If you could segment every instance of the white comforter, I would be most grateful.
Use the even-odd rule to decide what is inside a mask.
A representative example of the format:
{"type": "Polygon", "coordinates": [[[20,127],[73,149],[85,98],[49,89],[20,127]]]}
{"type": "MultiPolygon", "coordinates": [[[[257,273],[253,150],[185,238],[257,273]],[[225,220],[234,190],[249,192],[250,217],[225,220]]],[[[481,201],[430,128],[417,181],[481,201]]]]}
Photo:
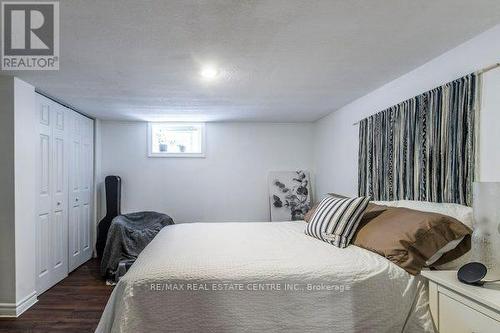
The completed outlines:
{"type": "Polygon", "coordinates": [[[429,310],[427,292],[422,279],[411,275],[387,260],[371,252],[351,245],[343,250],[304,234],[304,221],[275,223],[198,223],[173,225],[163,229],[141,254],[130,270],[118,283],[109,300],[96,332],[358,332],[432,332],[433,328],[429,310]]]}

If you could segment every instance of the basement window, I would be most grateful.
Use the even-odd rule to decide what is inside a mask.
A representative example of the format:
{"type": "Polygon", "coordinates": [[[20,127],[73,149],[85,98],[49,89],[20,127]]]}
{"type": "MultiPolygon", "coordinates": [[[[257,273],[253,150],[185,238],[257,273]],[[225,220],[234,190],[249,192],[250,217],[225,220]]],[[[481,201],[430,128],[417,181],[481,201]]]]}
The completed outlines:
{"type": "Polygon", "coordinates": [[[158,122],[156,123],[148,123],[148,157],[205,157],[205,123],[182,123],[158,122]]]}

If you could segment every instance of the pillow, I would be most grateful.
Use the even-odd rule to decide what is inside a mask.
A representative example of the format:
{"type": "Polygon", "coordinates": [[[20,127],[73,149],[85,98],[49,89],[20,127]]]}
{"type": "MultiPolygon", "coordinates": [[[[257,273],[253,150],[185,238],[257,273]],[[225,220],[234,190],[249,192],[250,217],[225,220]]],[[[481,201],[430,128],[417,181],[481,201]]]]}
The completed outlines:
{"type": "Polygon", "coordinates": [[[365,197],[349,198],[344,199],[326,196],[319,204],[305,230],[306,235],[314,237],[338,247],[343,248],[348,246],[356,230],[366,208],[368,204],[369,198],[365,197]]]}
{"type": "MultiPolygon", "coordinates": [[[[362,219],[360,223],[364,223],[364,222],[373,218],[377,216],[387,208],[387,207],[379,205],[374,204],[370,202],[364,212],[362,219]]],[[[304,221],[308,223],[309,223],[311,219],[319,204],[320,203],[315,203],[304,216],[304,221]]],[[[331,195],[330,192],[329,195],[331,195]]]]}
{"type": "Polygon", "coordinates": [[[465,264],[471,261],[471,235],[467,235],[453,250],[449,251],[444,254],[435,262],[430,266],[439,270],[456,270],[465,264]]]}
{"type": "Polygon", "coordinates": [[[388,208],[388,207],[375,204],[370,202],[364,212],[362,219],[360,223],[364,223],[368,222],[379,215],[388,208]]]}
{"type": "Polygon", "coordinates": [[[426,266],[430,266],[437,262],[444,254],[455,249],[463,240],[465,236],[451,241],[440,249],[430,258],[425,262],[426,266]]]}
{"type": "Polygon", "coordinates": [[[474,227],[473,226],[473,211],[471,207],[453,203],[440,203],[424,201],[406,200],[399,200],[395,201],[371,201],[374,203],[380,205],[396,207],[402,207],[417,210],[429,212],[439,213],[445,215],[450,216],[458,220],[466,225],[470,228],[474,227]]]}
{"type": "MultiPolygon", "coordinates": [[[[385,211],[358,228],[352,240],[354,245],[370,250],[383,256],[411,274],[416,275],[436,253],[450,242],[460,239],[470,238],[471,229],[452,217],[436,213],[419,211],[400,207],[387,207],[385,211]]],[[[468,251],[467,246],[457,246],[453,251],[457,251],[454,255],[461,255],[468,251]]],[[[437,264],[444,256],[436,260],[437,264]]]]}
{"type": "Polygon", "coordinates": [[[304,221],[308,222],[306,223],[310,222],[311,219],[319,204],[320,203],[317,203],[313,205],[304,216],[304,221]]]}
{"type": "Polygon", "coordinates": [[[341,194],[333,193],[327,193],[328,195],[333,197],[338,198],[345,199],[350,197],[342,195],[341,194]]]}
{"type": "MultiPolygon", "coordinates": [[[[317,203],[313,205],[304,216],[304,221],[308,222],[307,223],[311,221],[312,216],[317,208],[319,204],[320,203],[317,203]]],[[[348,198],[348,197],[339,194],[333,193],[327,193],[327,195],[337,198],[343,198],[341,199],[348,198]]]]}
{"type": "MultiPolygon", "coordinates": [[[[438,203],[425,201],[407,200],[399,200],[395,201],[373,201],[378,204],[387,206],[398,207],[404,207],[416,210],[438,213],[453,217],[466,225],[472,229],[473,227],[473,211],[471,207],[453,203],[438,203]]],[[[447,252],[442,253],[447,255],[441,260],[437,259],[431,266],[437,269],[448,270],[454,270],[459,268],[470,261],[471,252],[468,252],[471,247],[471,241],[470,236],[466,236],[455,248],[447,252]]]]}

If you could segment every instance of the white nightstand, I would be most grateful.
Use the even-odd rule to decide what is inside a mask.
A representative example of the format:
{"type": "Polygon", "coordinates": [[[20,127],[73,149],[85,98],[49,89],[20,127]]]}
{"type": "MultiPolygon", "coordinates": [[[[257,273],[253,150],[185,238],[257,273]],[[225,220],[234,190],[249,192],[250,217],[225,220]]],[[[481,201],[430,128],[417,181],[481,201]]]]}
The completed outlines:
{"type": "Polygon", "coordinates": [[[500,333],[500,283],[495,283],[487,284],[482,287],[466,285],[458,281],[456,271],[422,271],[422,275],[428,279],[429,287],[429,299],[430,307],[434,322],[436,327],[440,333],[459,333],[463,332],[472,333],[500,333]]]}

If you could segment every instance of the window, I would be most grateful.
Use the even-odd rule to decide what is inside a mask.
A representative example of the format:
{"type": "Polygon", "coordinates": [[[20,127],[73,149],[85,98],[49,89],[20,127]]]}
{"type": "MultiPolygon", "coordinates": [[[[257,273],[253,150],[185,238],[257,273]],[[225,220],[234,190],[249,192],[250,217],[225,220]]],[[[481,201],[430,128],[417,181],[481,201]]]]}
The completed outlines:
{"type": "Polygon", "coordinates": [[[205,157],[205,124],[201,123],[174,123],[165,122],[161,123],[148,123],[148,156],[153,157],[205,157]]]}

